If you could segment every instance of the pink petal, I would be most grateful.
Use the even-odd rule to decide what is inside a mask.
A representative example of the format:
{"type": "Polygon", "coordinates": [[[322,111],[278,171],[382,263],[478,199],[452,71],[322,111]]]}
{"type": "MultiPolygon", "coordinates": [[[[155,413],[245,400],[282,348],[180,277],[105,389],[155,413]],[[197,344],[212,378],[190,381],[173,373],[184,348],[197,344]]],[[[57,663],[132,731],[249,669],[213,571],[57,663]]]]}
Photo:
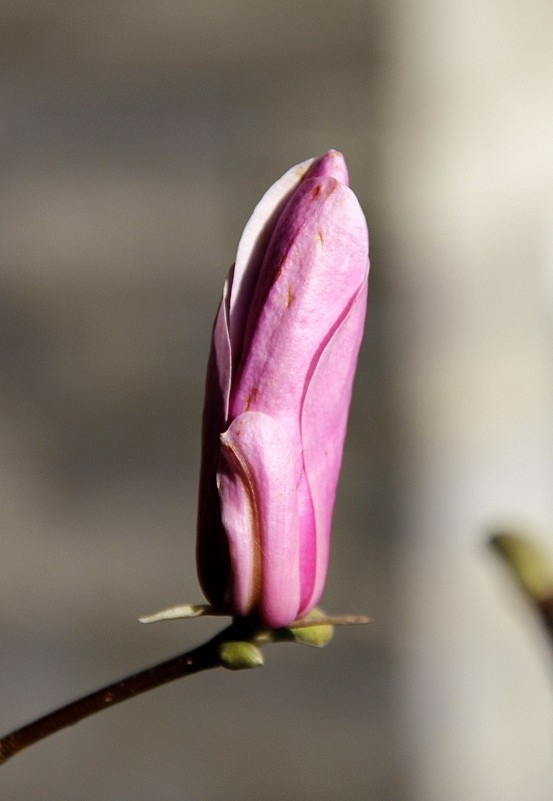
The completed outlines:
{"type": "MultiPolygon", "coordinates": [[[[252,320],[257,324],[245,349],[244,362],[233,384],[230,405],[231,418],[247,409],[262,411],[280,420],[287,430],[299,457],[296,461],[297,498],[301,536],[301,607],[306,609],[321,585],[321,576],[325,573],[328,550],[327,533],[323,535],[321,546],[317,529],[317,507],[313,500],[308,474],[304,474],[302,456],[303,443],[300,422],[305,394],[322,353],[347,314],[360,288],[366,284],[368,243],[365,220],[356,198],[349,189],[332,178],[305,179],[296,192],[276,230],[263,266],[279,270],[264,298],[258,299],[259,283],[252,306],[252,320]],[[261,306],[258,318],[254,307],[256,299],[261,306]]],[[[318,417],[327,416],[324,408],[312,412],[318,417]]],[[[329,415],[328,425],[339,424],[329,415]]],[[[328,387],[322,386],[319,391],[324,395],[328,387]]],[[[329,500],[332,508],[334,492],[329,500]]],[[[332,374],[325,377],[332,383],[332,374]]]]}
{"type": "Polygon", "coordinates": [[[201,464],[198,515],[197,560],[199,578],[205,595],[214,606],[221,607],[223,593],[228,581],[229,563],[228,550],[220,519],[219,504],[215,481],[215,474],[219,452],[219,433],[227,426],[231,373],[231,356],[228,326],[228,306],[232,273],[232,269],[224,285],[223,295],[215,321],[208,364],[202,426],[202,459],[201,464]],[[216,560],[212,554],[217,554],[216,560]]]}
{"type": "Polygon", "coordinates": [[[286,626],[297,617],[300,599],[299,554],[299,524],[296,497],[295,466],[296,454],[285,429],[269,416],[258,412],[246,412],[235,419],[229,428],[221,437],[221,460],[217,476],[223,524],[228,538],[233,577],[229,589],[228,604],[237,614],[248,615],[255,610],[261,622],[272,627],[286,626]]]}
{"type": "Polygon", "coordinates": [[[234,276],[230,301],[230,324],[233,354],[240,350],[245,322],[249,312],[249,305],[267,245],[279,216],[288,200],[303,178],[314,159],[310,159],[291,168],[267,190],[256,206],[242,234],[238,247],[234,270],[234,276]]]}
{"type": "MultiPolygon", "coordinates": [[[[359,349],[363,332],[367,297],[367,276],[346,316],[334,333],[321,355],[311,378],[304,402],[302,413],[302,437],[305,471],[315,514],[316,541],[316,561],[315,576],[310,597],[304,602],[299,614],[304,614],[317,604],[323,591],[327,571],[332,515],[341,462],[353,381],[359,349]]],[[[312,554],[307,554],[308,561],[312,559],[312,554]]]]}
{"type": "Polygon", "coordinates": [[[349,178],[346,163],[344,157],[339,151],[333,150],[329,150],[326,154],[312,162],[305,176],[305,179],[320,177],[332,177],[347,186],[349,185],[349,178]]]}
{"type": "Polygon", "coordinates": [[[367,265],[366,224],[357,200],[349,189],[331,177],[305,180],[298,189],[280,222],[271,241],[251,306],[251,322],[246,332],[243,361],[233,381],[230,403],[231,418],[247,409],[263,411],[276,418],[288,420],[290,433],[299,446],[299,416],[306,387],[320,353],[347,312],[366,275],[367,265]]]}
{"type": "Polygon", "coordinates": [[[237,354],[241,347],[246,319],[251,315],[250,304],[266,249],[279,218],[294,192],[303,180],[319,177],[332,177],[348,186],[348,174],[344,156],[337,151],[331,150],[318,159],[309,159],[291,168],[267,190],[255,208],[242,234],[237,251],[230,300],[230,331],[233,354],[237,354]]]}

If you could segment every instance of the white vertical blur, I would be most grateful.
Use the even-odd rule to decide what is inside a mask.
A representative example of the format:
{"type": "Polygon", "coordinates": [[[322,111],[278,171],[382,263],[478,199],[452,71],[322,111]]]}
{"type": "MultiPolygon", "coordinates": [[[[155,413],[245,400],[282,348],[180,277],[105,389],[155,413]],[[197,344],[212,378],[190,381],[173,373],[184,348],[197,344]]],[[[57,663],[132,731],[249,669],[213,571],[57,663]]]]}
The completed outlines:
{"type": "Polygon", "coordinates": [[[553,661],[538,627],[483,544],[490,527],[501,524],[526,527],[553,551],[553,62],[551,42],[553,5],[541,1],[469,0],[459,4],[428,0],[417,4],[400,3],[396,20],[397,55],[390,163],[389,204],[396,221],[396,273],[391,277],[398,311],[391,331],[396,363],[394,383],[401,506],[398,597],[399,684],[405,718],[403,756],[420,800],[548,801],[553,785],[553,706],[550,681],[553,661]]]}

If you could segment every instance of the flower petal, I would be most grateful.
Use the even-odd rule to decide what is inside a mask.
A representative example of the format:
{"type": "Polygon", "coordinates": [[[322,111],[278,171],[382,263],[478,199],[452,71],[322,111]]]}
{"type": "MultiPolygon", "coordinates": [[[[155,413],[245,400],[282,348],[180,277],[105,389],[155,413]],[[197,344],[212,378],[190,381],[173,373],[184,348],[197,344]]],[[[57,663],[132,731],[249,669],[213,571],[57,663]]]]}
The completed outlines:
{"type": "Polygon", "coordinates": [[[227,535],[232,568],[227,603],[238,614],[247,615],[255,611],[262,623],[272,627],[285,626],[297,617],[300,599],[299,554],[299,522],[296,498],[295,465],[295,452],[285,429],[269,416],[258,412],[247,412],[238,416],[221,438],[221,459],[217,476],[223,525],[227,535]]]}
{"type": "Polygon", "coordinates": [[[270,187],[260,200],[245,227],[238,246],[229,305],[230,311],[230,335],[234,357],[240,351],[246,319],[251,315],[250,304],[266,249],[281,214],[296,189],[303,180],[330,176],[348,186],[348,174],[344,156],[337,151],[331,150],[318,159],[309,159],[292,167],[277,181],[270,187]]]}
{"type": "Polygon", "coordinates": [[[238,246],[234,270],[234,277],[230,301],[230,324],[232,349],[234,354],[240,350],[245,322],[249,312],[249,305],[266,248],[280,214],[291,195],[303,178],[314,159],[309,159],[291,168],[268,189],[256,206],[243,232],[238,246]]]}
{"type": "Polygon", "coordinates": [[[230,567],[227,542],[220,519],[219,501],[215,481],[215,476],[219,452],[219,433],[225,429],[227,424],[231,374],[231,356],[228,323],[228,308],[232,274],[232,268],[224,286],[223,295],[214,325],[206,378],[206,386],[202,425],[202,451],[197,528],[198,532],[196,554],[199,578],[205,595],[214,606],[220,608],[222,601],[222,594],[227,584],[230,567]],[[217,558],[212,557],[216,552],[217,558]]]}
{"type": "Polygon", "coordinates": [[[234,376],[229,408],[231,419],[245,410],[259,410],[290,424],[290,435],[299,439],[299,417],[304,394],[319,355],[348,310],[367,273],[367,234],[365,220],[355,195],[348,188],[331,177],[304,180],[280,221],[269,246],[251,307],[251,325],[248,319],[242,362],[238,374],[234,376]]]}
{"type": "Polygon", "coordinates": [[[313,161],[305,175],[305,179],[319,177],[332,177],[347,186],[349,185],[349,179],[348,172],[345,160],[342,154],[338,151],[331,149],[321,157],[313,161]]]}
{"type": "Polygon", "coordinates": [[[340,468],[355,369],[363,331],[367,298],[367,275],[344,319],[336,330],[320,356],[307,390],[302,411],[302,437],[305,471],[315,514],[316,544],[316,560],[315,575],[311,596],[300,611],[301,615],[318,603],[323,590],[327,572],[332,516],[337,484],[340,468]]]}
{"type": "MultiPolygon", "coordinates": [[[[247,410],[264,412],[282,422],[298,455],[296,462],[297,499],[301,536],[301,609],[309,608],[326,567],[328,548],[325,533],[320,556],[316,504],[313,500],[308,476],[303,469],[301,417],[305,394],[321,354],[346,315],[359,289],[366,282],[368,249],[366,224],[357,200],[348,188],[331,177],[304,180],[285,211],[270,243],[263,267],[269,273],[261,276],[251,306],[255,329],[247,332],[242,364],[234,377],[229,410],[231,418],[247,410]],[[268,284],[273,279],[263,297],[263,280],[268,284]],[[254,308],[257,301],[260,309],[258,314],[254,308]]],[[[312,412],[318,417],[327,414],[324,410],[312,412]]],[[[334,426],[335,420],[330,418],[327,425],[334,426]]]]}

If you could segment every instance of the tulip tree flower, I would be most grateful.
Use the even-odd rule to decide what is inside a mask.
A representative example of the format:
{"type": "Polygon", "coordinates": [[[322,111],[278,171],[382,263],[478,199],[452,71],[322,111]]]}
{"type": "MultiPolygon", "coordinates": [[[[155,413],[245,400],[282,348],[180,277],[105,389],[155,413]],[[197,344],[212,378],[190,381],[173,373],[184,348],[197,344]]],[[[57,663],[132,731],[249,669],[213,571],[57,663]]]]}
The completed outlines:
{"type": "Polygon", "coordinates": [[[368,236],[364,216],[349,186],[346,165],[341,153],[331,152],[292,168],[266,192],[247,224],[240,241],[236,261],[227,278],[215,323],[208,367],[203,423],[197,551],[199,578],[210,604],[182,604],[139,618],[145,623],[210,615],[233,615],[232,623],[201,646],[94,691],[0,737],[0,766],[24,749],[89,716],[173,680],[218,666],[237,671],[263,665],[262,646],[287,640],[321,648],[331,639],[334,626],[369,623],[371,618],[355,615],[328,616],[315,607],[324,588],[328,561],[331,522],[353,380],[366,309],[368,272],[368,236]]]}
{"type": "Polygon", "coordinates": [[[349,188],[346,163],[340,152],[330,151],[322,157],[293,167],[265,193],[242,233],[235,262],[227,278],[214,327],[207,375],[203,427],[197,549],[198,572],[204,593],[216,610],[239,617],[254,617],[271,628],[287,626],[313,609],[322,594],[327,570],[332,513],[343,448],[354,373],[364,325],[368,276],[368,237],[365,219],[356,197],[349,188]]]}

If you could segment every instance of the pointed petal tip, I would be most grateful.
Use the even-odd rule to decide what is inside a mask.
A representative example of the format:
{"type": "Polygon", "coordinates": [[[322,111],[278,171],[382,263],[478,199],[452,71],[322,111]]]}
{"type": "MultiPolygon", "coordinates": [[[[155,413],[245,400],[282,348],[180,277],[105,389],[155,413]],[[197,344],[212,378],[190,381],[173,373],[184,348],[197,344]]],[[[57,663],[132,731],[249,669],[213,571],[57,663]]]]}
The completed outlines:
{"type": "Polygon", "coordinates": [[[306,178],[325,177],[330,176],[349,187],[349,178],[345,158],[341,152],[333,149],[330,149],[321,157],[313,162],[306,175],[306,178]]]}

